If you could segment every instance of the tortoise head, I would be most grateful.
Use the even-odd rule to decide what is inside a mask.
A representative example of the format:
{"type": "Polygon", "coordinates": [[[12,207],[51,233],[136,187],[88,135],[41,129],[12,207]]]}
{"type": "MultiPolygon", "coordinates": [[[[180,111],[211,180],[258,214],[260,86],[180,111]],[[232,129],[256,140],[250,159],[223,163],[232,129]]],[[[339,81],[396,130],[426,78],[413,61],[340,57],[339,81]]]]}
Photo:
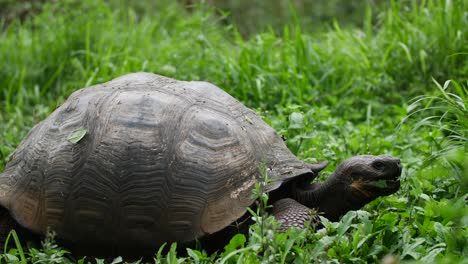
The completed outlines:
{"type": "Polygon", "coordinates": [[[356,203],[363,203],[365,204],[380,196],[386,196],[394,193],[399,189],[400,185],[399,177],[402,171],[400,161],[400,159],[391,156],[383,155],[379,156],[365,155],[361,155],[349,159],[339,165],[335,172],[334,179],[339,182],[343,182],[345,187],[345,192],[349,198],[356,201],[356,203]]]}
{"type": "Polygon", "coordinates": [[[365,155],[353,157],[345,161],[337,167],[336,171],[332,174],[326,182],[322,183],[314,183],[307,185],[297,186],[295,190],[299,202],[309,207],[318,208],[325,216],[331,220],[337,220],[348,211],[360,209],[368,203],[381,196],[389,195],[394,193],[399,189],[400,185],[399,177],[402,171],[399,158],[383,155],[379,156],[365,155]]]}

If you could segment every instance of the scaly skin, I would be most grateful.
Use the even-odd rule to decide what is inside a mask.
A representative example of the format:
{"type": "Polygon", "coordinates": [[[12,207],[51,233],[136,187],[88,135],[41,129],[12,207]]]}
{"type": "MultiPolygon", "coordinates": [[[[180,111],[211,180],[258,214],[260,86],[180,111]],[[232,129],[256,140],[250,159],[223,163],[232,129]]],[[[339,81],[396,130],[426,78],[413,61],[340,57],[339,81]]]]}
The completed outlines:
{"type": "Polygon", "coordinates": [[[364,155],[353,157],[342,163],[326,182],[320,183],[295,182],[292,186],[292,192],[294,200],[289,198],[281,199],[273,204],[273,215],[282,223],[281,232],[292,226],[296,227],[303,228],[305,223],[311,220],[311,211],[315,210],[330,220],[337,221],[350,210],[358,210],[368,203],[381,196],[386,196],[394,193],[400,188],[400,182],[398,178],[401,174],[401,167],[399,158],[383,155],[379,156],[364,155]]]}

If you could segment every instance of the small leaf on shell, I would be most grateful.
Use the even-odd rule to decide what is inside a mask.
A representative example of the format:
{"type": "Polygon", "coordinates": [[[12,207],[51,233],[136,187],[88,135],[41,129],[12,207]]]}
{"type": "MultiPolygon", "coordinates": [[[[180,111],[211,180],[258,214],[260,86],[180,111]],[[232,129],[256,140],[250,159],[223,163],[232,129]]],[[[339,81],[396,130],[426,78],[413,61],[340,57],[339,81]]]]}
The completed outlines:
{"type": "Polygon", "coordinates": [[[66,139],[70,142],[74,144],[78,143],[79,141],[83,139],[87,132],[88,131],[84,128],[79,128],[79,129],[70,134],[68,138],[66,139]]]}
{"type": "Polygon", "coordinates": [[[252,118],[251,120],[248,116],[244,116],[244,118],[248,123],[253,124],[252,118]]]}

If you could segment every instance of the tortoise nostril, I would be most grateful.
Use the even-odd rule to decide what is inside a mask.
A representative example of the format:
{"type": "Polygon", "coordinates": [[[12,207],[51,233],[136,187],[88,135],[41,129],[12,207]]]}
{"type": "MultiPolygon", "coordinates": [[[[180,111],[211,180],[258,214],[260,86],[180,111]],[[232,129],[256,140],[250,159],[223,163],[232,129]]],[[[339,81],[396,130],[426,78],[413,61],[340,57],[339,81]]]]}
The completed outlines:
{"type": "Polygon", "coordinates": [[[399,168],[397,169],[401,171],[401,166],[402,168],[401,164],[400,159],[396,159],[395,163],[397,168],[399,168]]]}

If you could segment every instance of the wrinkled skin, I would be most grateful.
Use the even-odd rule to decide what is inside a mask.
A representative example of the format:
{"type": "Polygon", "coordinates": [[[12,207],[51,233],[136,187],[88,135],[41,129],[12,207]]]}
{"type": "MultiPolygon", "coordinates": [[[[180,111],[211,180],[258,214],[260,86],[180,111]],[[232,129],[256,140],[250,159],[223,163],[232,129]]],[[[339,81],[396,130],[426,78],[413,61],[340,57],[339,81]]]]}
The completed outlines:
{"type": "Polygon", "coordinates": [[[307,178],[299,179],[291,184],[291,198],[280,199],[274,205],[273,215],[282,223],[282,231],[292,226],[299,227],[303,227],[306,222],[311,220],[310,213],[313,210],[317,211],[327,218],[332,221],[337,221],[350,210],[358,210],[368,203],[381,196],[386,196],[394,193],[399,189],[400,185],[399,177],[402,171],[399,158],[384,155],[378,156],[363,155],[353,157],[345,161],[337,167],[336,171],[324,183],[309,183],[307,178]]]}

